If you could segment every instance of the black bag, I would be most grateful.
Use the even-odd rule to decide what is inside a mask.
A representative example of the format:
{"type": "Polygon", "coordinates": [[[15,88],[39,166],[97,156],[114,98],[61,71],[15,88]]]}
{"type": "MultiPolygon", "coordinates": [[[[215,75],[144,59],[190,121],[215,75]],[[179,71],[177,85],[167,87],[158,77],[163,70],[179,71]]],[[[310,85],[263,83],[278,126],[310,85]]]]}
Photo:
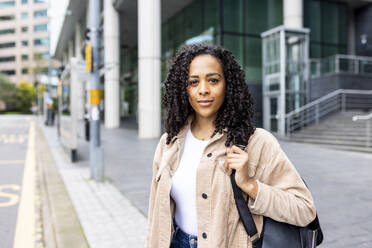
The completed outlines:
{"type": "Polygon", "coordinates": [[[300,227],[276,221],[268,217],[263,216],[263,228],[260,237],[258,237],[258,233],[252,216],[250,212],[246,201],[244,200],[242,191],[237,185],[235,181],[235,170],[233,170],[230,177],[236,203],[240,218],[247,233],[250,237],[254,237],[256,234],[257,238],[253,242],[253,248],[314,248],[322,243],[323,239],[323,234],[319,223],[318,216],[306,227],[300,227]]]}

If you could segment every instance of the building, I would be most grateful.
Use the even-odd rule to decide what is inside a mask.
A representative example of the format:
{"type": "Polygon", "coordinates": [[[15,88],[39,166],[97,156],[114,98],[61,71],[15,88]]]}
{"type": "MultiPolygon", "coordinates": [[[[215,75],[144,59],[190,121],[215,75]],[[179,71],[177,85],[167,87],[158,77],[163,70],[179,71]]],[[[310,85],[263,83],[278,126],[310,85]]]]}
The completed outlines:
{"type": "Polygon", "coordinates": [[[0,72],[9,76],[12,82],[17,83],[20,81],[26,81],[32,83],[39,81],[41,76],[48,73],[49,44],[48,23],[48,4],[47,0],[0,0],[0,72]]]}
{"type": "MultiPolygon", "coordinates": [[[[281,26],[299,29],[308,28],[309,42],[308,46],[310,79],[307,83],[308,94],[306,99],[295,106],[301,106],[307,102],[318,98],[340,87],[372,89],[370,82],[372,61],[369,57],[372,53],[372,35],[369,25],[372,21],[372,5],[369,1],[359,0],[206,0],[160,0],[144,1],[103,0],[101,4],[102,12],[102,58],[104,62],[101,67],[102,87],[105,96],[104,105],[104,123],[107,128],[119,127],[121,118],[134,116],[138,122],[139,136],[144,138],[157,137],[161,132],[160,118],[161,114],[160,100],[161,82],[165,79],[170,60],[180,45],[202,42],[222,45],[231,50],[246,72],[246,79],[250,90],[256,100],[256,124],[262,126],[265,113],[263,106],[262,33],[273,28],[281,26]]],[[[89,24],[88,7],[89,0],[67,1],[63,4],[64,17],[56,21],[56,29],[52,29],[51,54],[66,65],[71,57],[81,57],[81,49],[84,42],[84,31],[89,24]]],[[[286,113],[294,109],[286,109],[286,113]]]]}

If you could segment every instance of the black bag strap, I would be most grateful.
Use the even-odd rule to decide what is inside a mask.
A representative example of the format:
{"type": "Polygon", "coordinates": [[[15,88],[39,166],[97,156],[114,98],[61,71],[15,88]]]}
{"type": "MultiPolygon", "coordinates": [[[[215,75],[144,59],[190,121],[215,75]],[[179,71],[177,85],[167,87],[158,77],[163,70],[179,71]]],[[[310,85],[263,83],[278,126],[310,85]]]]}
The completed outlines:
{"type": "Polygon", "coordinates": [[[253,246],[253,248],[257,248],[261,247],[261,238],[258,237],[258,232],[252,216],[247,204],[248,203],[244,200],[242,191],[237,185],[235,179],[235,175],[236,171],[232,170],[230,177],[234,195],[234,197],[239,215],[245,229],[247,233],[250,237],[254,237],[256,234],[256,239],[252,240],[253,246]]]}

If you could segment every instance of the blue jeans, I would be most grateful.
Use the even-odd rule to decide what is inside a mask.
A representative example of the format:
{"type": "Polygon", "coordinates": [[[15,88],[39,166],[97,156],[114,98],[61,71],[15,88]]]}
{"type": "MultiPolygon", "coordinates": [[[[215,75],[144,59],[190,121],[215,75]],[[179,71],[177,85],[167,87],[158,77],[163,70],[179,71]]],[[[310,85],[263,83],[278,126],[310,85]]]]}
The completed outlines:
{"type": "Polygon", "coordinates": [[[197,236],[188,234],[179,228],[175,221],[174,222],[175,232],[174,232],[170,247],[171,248],[197,248],[197,236]]]}

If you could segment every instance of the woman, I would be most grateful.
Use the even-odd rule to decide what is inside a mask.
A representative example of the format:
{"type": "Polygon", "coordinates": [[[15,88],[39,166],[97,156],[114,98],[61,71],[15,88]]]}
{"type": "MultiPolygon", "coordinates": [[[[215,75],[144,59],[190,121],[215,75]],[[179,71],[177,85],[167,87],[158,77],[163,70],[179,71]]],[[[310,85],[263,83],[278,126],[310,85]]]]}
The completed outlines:
{"type": "Polygon", "coordinates": [[[166,112],[164,125],[166,133],[162,135],[154,156],[153,175],[149,205],[147,236],[147,247],[157,248],[210,247],[252,247],[252,242],[240,221],[234,198],[229,176],[234,168],[236,183],[249,198],[248,205],[260,234],[262,230],[263,216],[267,216],[275,220],[299,226],[306,226],[315,218],[316,212],[311,195],[294,167],[281,149],[276,139],[268,132],[253,125],[253,101],[245,81],[245,74],[230,52],[218,46],[193,45],[182,47],[176,56],[165,83],[165,91],[163,102],[166,112]],[[237,145],[242,145],[246,148],[242,151],[237,145]]]}

